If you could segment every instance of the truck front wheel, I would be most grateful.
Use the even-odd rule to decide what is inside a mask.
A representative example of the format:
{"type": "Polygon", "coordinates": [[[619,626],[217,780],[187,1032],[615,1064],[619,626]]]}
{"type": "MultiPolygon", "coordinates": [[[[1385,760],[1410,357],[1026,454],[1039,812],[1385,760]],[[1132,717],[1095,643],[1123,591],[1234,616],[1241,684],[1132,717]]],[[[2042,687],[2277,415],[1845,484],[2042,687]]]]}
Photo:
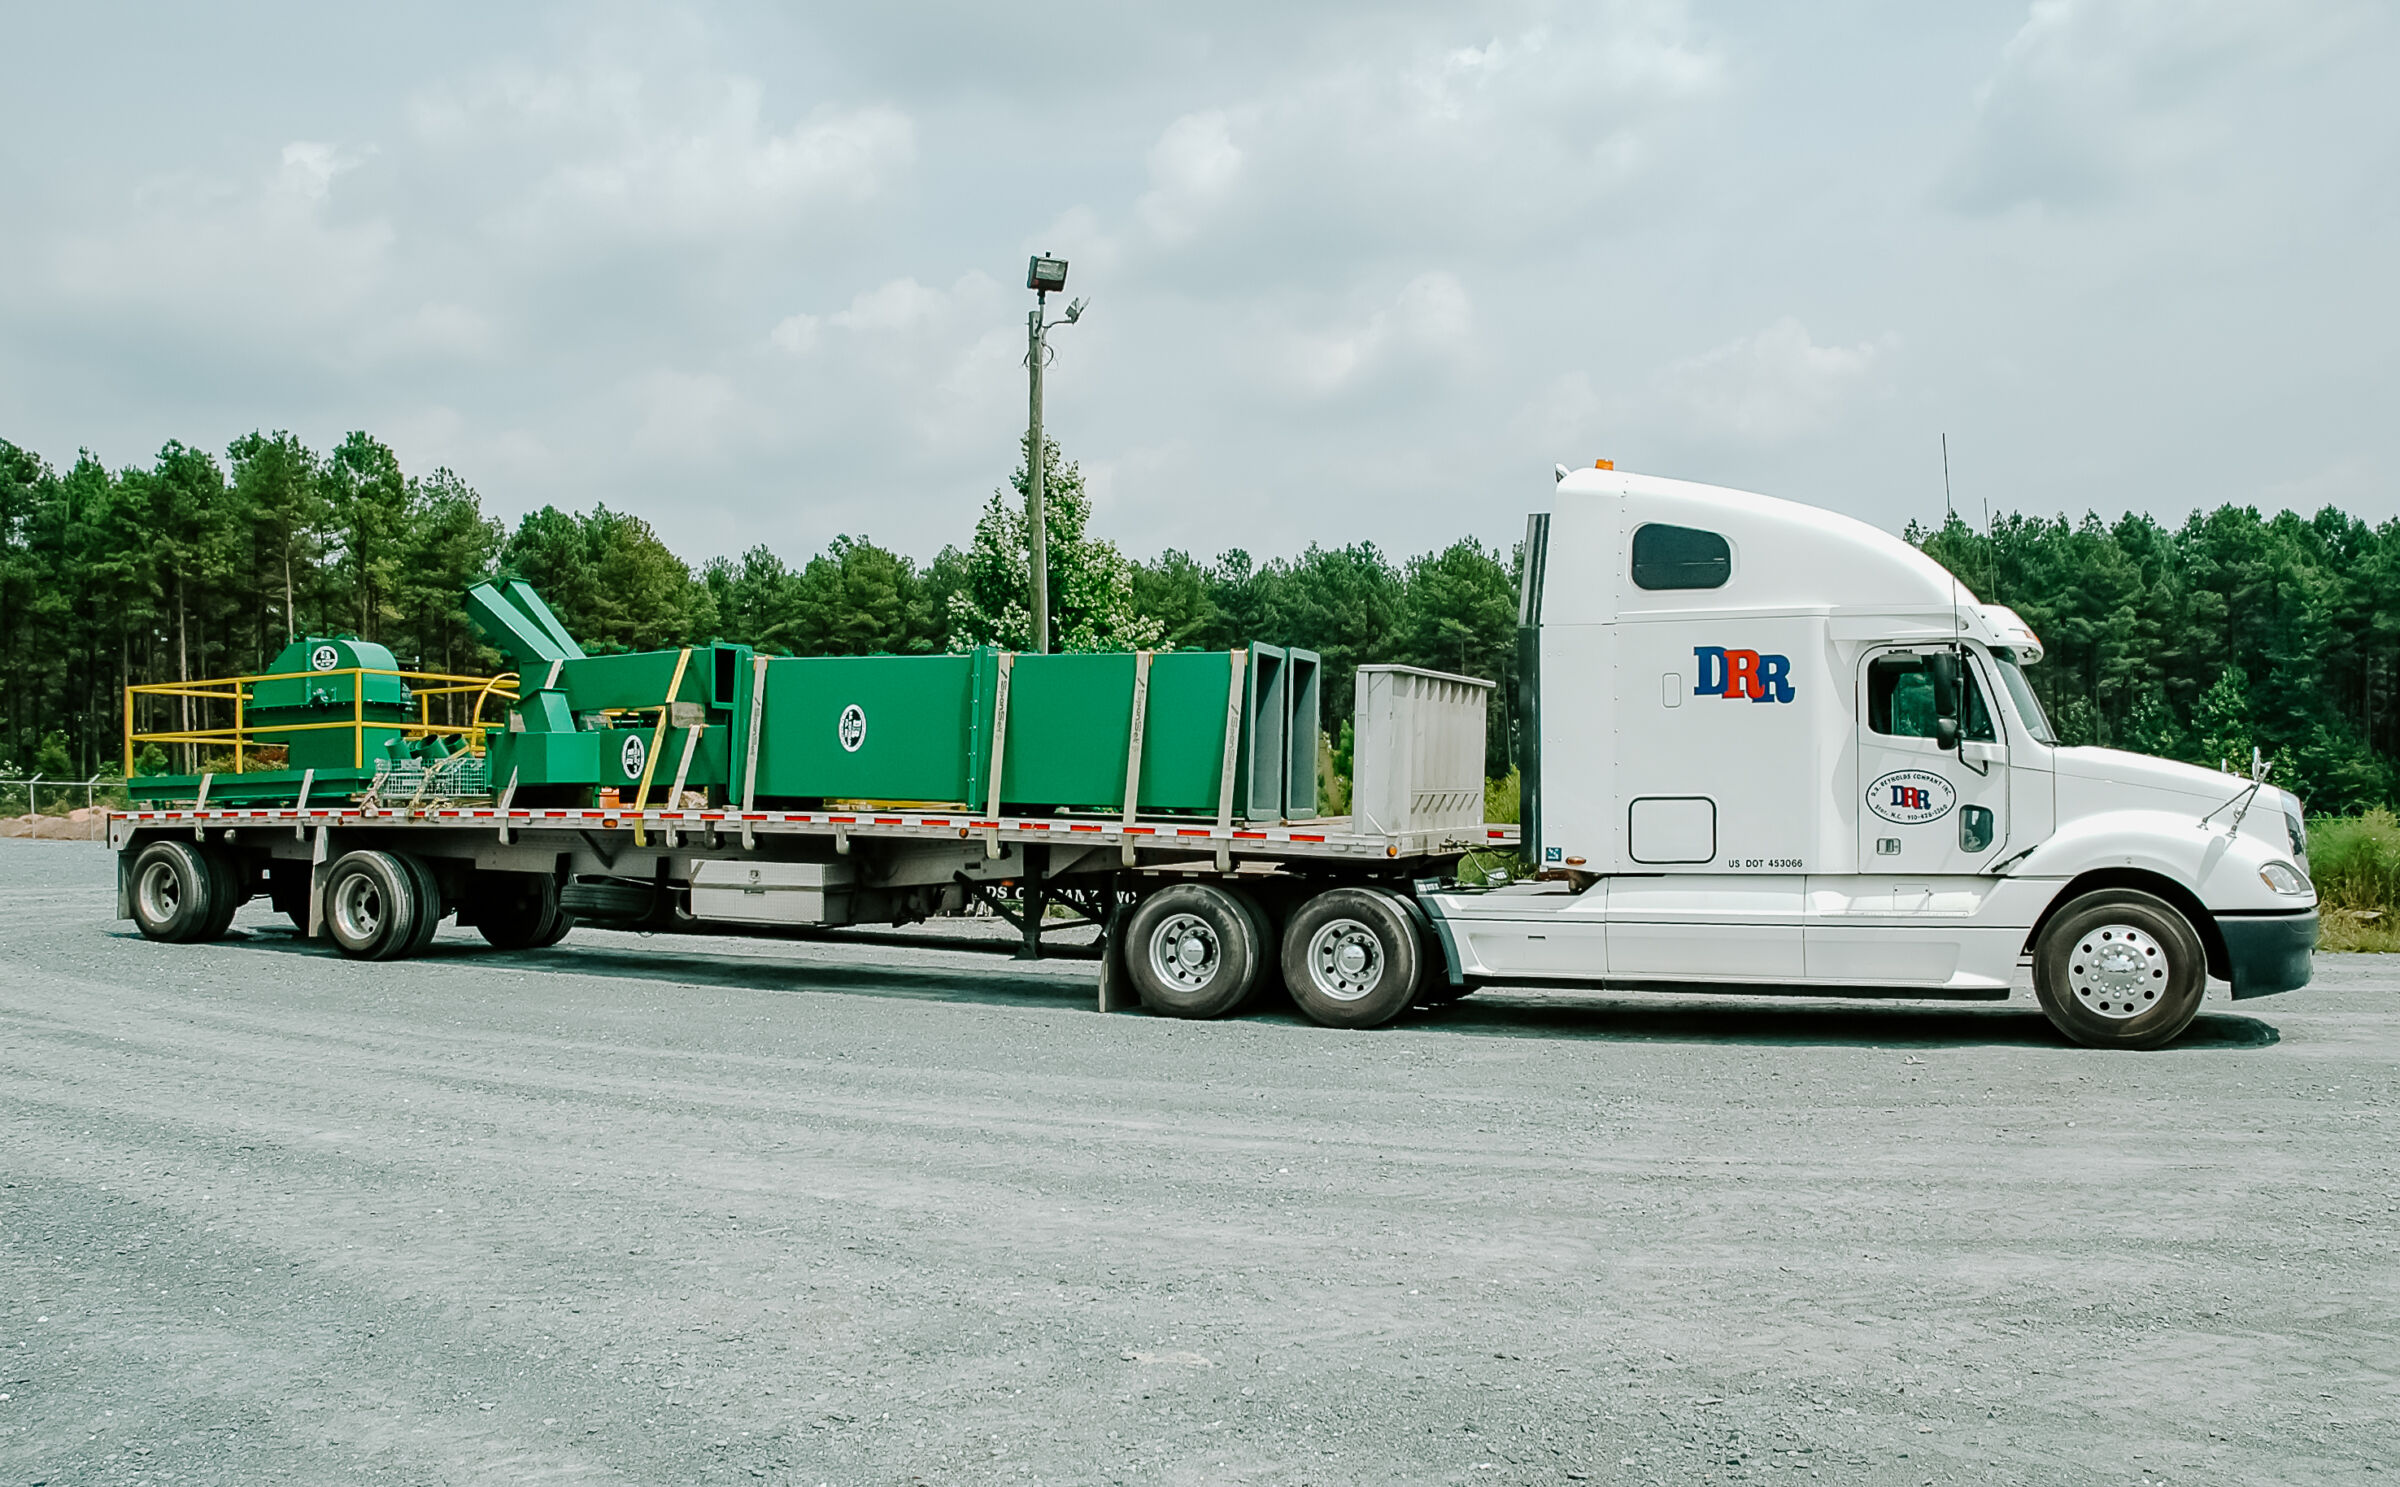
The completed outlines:
{"type": "Polygon", "coordinates": [[[1423,961],[1416,927],[1405,909],[1388,894],[1365,888],[1338,888],[1315,896],[1290,918],[1283,937],[1282,970],[1294,1001],[1309,1018],[1329,1027],[1364,1028],[1385,1024],[1410,1006],[1421,985],[1423,961]]]}
{"type": "Polygon", "coordinates": [[[1258,940],[1251,914],[1228,892],[1213,885],[1185,883],[1167,887],[1142,900],[1126,922],[1125,966],[1146,1008],[1157,1014],[1196,1019],[1220,1017],[1240,1006],[1254,988],[1267,947],[1258,940]]]}
{"type": "Polygon", "coordinates": [[[2200,1008],[2206,980],[2205,950],[2197,933],[2181,913],[2161,898],[2136,890],[2114,888],[2080,896],[2054,916],[2038,937],[2034,957],[2034,985],[2045,1014],[2071,1039],[2091,1047],[2149,1049],[2167,1045],[2189,1025],[2200,1008]]]}

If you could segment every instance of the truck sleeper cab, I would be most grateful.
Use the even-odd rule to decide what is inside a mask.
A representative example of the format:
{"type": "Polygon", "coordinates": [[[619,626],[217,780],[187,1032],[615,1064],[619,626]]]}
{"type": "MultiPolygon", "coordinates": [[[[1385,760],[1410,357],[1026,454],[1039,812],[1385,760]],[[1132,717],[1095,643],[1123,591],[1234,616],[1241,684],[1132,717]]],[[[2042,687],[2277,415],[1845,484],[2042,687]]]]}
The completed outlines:
{"type": "Polygon", "coordinates": [[[1557,985],[1702,991],[2002,999],[2026,959],[2042,1008],[2067,1036],[2094,1046],[2159,1047],[2189,1025],[2212,974],[2245,998],[2305,985],[2318,921],[2299,802],[2284,790],[2171,761],[2058,743],[2022,670],[2041,659],[2040,642],[2011,610],[1983,603],[1930,558],[1889,534],[1830,512],[1746,493],[1599,468],[1561,473],[1550,509],[1530,517],[1520,612],[1525,850],[1543,878],[1494,890],[1428,894],[1456,986],[1557,985]]]}

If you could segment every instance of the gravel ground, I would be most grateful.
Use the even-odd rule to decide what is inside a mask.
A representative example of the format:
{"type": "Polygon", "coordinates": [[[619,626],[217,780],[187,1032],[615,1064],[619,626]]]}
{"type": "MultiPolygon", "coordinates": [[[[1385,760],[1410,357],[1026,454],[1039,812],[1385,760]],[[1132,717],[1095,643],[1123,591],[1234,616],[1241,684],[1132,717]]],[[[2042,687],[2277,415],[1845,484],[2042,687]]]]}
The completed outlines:
{"type": "Polygon", "coordinates": [[[450,929],[423,962],[362,966],[295,939],[260,905],[218,946],[155,947],[113,919],[113,865],[90,844],[0,844],[0,1483],[1456,1483],[1818,1480],[1870,1484],[2400,1481],[2400,1271],[2394,1262],[2400,978],[2384,959],[2325,956],[2308,991],[2207,1013],[2172,1051],[2117,1055],[2066,1047],[2029,1006],[1887,1007],[1591,997],[1481,997],[1376,1034],[1329,1033],[1282,1014],[1206,1026],[1091,1012],[1090,963],[1029,966],[955,951],[578,933],[552,952],[505,957],[450,929]]]}

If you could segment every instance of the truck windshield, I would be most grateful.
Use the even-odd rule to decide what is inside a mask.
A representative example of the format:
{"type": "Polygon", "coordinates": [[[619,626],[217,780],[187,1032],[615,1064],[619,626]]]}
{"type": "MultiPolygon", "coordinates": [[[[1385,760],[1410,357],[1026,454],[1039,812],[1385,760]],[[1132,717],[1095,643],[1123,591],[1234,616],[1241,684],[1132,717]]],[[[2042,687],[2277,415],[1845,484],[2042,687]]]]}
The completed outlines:
{"type": "Polygon", "coordinates": [[[2035,740],[2046,745],[2056,745],[2057,739],[2048,722],[2038,699],[2019,665],[2011,657],[1994,656],[2003,683],[2021,719],[2035,740]]]}

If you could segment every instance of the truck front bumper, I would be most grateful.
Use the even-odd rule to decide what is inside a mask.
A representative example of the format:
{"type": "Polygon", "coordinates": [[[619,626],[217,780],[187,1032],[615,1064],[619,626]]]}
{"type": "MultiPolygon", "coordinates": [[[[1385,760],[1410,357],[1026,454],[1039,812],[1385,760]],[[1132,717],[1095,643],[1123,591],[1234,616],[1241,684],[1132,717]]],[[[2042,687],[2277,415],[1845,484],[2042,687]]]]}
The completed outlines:
{"type": "Polygon", "coordinates": [[[2306,985],[2312,976],[2312,954],[2318,939],[2319,913],[2313,908],[2292,914],[2216,915],[2216,922],[2226,947],[2233,998],[2242,999],[2289,991],[2306,985]]]}

